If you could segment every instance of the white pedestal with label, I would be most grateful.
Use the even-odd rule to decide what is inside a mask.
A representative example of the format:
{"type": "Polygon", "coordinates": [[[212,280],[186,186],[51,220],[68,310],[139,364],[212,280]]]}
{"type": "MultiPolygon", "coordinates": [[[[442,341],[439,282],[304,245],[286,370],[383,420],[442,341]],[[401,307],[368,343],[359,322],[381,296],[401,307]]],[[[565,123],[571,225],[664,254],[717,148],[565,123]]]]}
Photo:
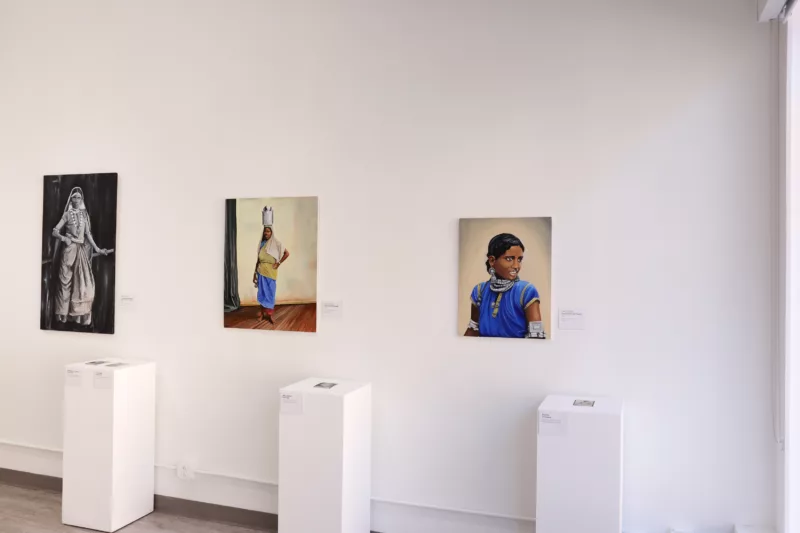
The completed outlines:
{"type": "Polygon", "coordinates": [[[311,378],[280,389],[279,502],[279,533],[370,533],[371,480],[371,385],[332,379],[311,378]]]}
{"type": "Polygon", "coordinates": [[[622,501],[623,403],[614,399],[572,396],[548,396],[538,409],[536,533],[621,533],[622,501]]]}
{"type": "Polygon", "coordinates": [[[65,377],[63,481],[62,523],[68,525],[112,533],[150,513],[154,510],[155,410],[155,363],[150,362],[109,358],[67,365],[65,377]]]}

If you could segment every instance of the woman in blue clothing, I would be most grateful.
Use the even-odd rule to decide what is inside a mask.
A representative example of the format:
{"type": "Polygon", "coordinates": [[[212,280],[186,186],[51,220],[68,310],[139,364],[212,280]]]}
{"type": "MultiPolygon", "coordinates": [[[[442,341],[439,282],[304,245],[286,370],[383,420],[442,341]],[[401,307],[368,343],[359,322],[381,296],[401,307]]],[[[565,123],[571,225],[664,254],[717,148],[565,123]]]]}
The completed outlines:
{"type": "Polygon", "coordinates": [[[464,336],[500,337],[542,339],[546,338],[541,316],[539,293],[534,285],[519,278],[525,247],[515,235],[504,233],[491,238],[488,246],[486,266],[490,279],[475,286],[471,294],[471,319],[464,336]]]}
{"type": "Polygon", "coordinates": [[[258,291],[257,299],[261,307],[259,320],[266,320],[274,324],[273,316],[276,303],[276,294],[278,269],[289,257],[289,252],[275,236],[271,224],[264,227],[258,253],[258,257],[253,278],[253,282],[258,291]]]}

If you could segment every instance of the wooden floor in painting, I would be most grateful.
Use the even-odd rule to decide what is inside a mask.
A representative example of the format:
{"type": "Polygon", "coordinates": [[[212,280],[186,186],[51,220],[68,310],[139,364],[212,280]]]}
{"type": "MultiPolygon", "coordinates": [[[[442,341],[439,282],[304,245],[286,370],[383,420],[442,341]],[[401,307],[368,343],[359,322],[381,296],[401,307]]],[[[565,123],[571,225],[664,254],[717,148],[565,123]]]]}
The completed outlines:
{"type": "Polygon", "coordinates": [[[295,305],[277,305],[273,317],[274,325],[265,320],[259,320],[260,307],[252,306],[242,308],[224,315],[224,327],[229,328],[311,332],[316,332],[316,304],[297,304],[295,305]]]}

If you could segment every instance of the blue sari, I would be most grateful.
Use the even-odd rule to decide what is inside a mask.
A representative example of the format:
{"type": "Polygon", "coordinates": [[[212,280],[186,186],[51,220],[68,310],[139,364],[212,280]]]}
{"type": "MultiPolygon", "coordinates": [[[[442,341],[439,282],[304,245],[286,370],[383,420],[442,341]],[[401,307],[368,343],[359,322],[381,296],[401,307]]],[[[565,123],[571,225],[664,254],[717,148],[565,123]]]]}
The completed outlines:
{"type": "Polygon", "coordinates": [[[257,300],[261,306],[267,309],[274,309],[276,298],[276,280],[260,274],[258,274],[258,285],[257,300]]]}
{"type": "Polygon", "coordinates": [[[533,284],[520,280],[514,284],[512,288],[504,293],[498,293],[491,291],[489,282],[481,282],[473,288],[471,295],[472,304],[479,309],[479,330],[480,336],[493,337],[524,338],[528,330],[528,321],[526,315],[526,309],[535,302],[540,302],[539,293],[533,284]]]}
{"type": "MultiPolygon", "coordinates": [[[[278,272],[275,266],[279,259],[268,252],[267,241],[262,241],[259,248],[258,263],[256,270],[257,276],[257,300],[262,307],[270,310],[274,309],[276,301],[276,294],[277,278],[278,272]]],[[[273,251],[274,254],[280,254],[283,249],[281,244],[277,241],[277,251],[273,251]]]]}

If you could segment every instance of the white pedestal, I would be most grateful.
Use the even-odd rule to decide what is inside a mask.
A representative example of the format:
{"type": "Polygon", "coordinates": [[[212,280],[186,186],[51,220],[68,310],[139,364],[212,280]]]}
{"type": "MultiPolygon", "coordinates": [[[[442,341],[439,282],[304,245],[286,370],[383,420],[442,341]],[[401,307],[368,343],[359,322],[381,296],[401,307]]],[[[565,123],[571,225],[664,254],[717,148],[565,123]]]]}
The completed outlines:
{"type": "Polygon", "coordinates": [[[370,533],[371,479],[371,385],[331,379],[311,378],[280,389],[279,499],[279,533],[370,533]],[[336,384],[331,388],[322,388],[318,384],[336,384]]]}
{"type": "Polygon", "coordinates": [[[92,364],[97,361],[67,365],[65,379],[63,481],[62,523],[68,525],[107,532],[113,532],[152,512],[154,508],[155,410],[155,363],[108,358],[101,364],[92,364]]]}
{"type": "Polygon", "coordinates": [[[541,533],[620,533],[622,510],[622,466],[623,432],[622,403],[614,399],[571,396],[548,396],[538,409],[538,417],[536,532],[541,533]]]}

